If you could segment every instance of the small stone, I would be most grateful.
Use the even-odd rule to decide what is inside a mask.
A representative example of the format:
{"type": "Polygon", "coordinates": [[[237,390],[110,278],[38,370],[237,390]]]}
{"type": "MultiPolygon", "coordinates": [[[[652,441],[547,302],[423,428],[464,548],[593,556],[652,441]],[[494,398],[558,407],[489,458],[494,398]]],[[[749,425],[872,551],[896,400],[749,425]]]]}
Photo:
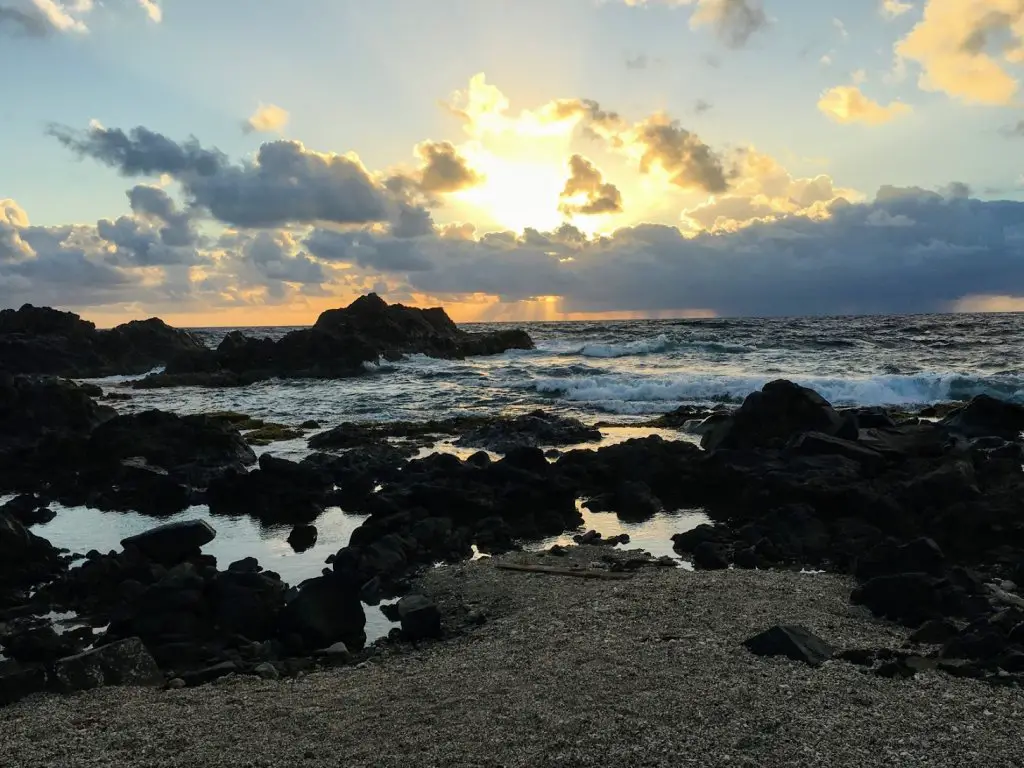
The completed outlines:
{"type": "Polygon", "coordinates": [[[277,680],[280,676],[279,672],[275,666],[269,662],[265,662],[255,667],[254,672],[261,678],[265,680],[277,680]]]}
{"type": "Polygon", "coordinates": [[[186,687],[186,682],[181,678],[174,678],[168,681],[166,688],[174,690],[182,689],[186,687]]]}
{"type": "Polygon", "coordinates": [[[760,656],[775,656],[782,655],[797,661],[801,661],[816,667],[833,656],[834,650],[824,641],[803,627],[792,625],[778,625],[744,641],[744,645],[753,653],[760,656]]]}

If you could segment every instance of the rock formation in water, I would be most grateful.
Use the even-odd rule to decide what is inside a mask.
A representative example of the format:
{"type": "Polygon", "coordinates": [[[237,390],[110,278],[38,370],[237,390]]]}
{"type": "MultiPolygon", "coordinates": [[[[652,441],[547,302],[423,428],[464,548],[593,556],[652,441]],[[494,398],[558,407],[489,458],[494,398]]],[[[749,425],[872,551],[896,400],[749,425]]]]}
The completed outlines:
{"type": "Polygon", "coordinates": [[[0,373],[23,374],[44,374],[82,378],[122,374],[141,374],[161,365],[176,355],[198,352],[204,348],[201,342],[188,332],[173,328],[157,318],[126,323],[109,330],[97,330],[93,323],[83,320],[76,314],[26,304],[17,310],[9,309],[0,311],[0,373]]]}
{"type": "Polygon", "coordinates": [[[360,374],[364,364],[397,359],[406,354],[420,354],[449,359],[498,354],[511,349],[532,349],[534,345],[528,334],[521,330],[470,333],[459,329],[441,308],[417,309],[398,304],[389,305],[375,293],[358,298],[349,307],[325,311],[311,328],[290,332],[279,340],[249,337],[238,331],[230,332],[216,349],[186,350],[168,360],[166,370],[161,374],[148,377],[136,386],[143,388],[183,385],[216,386],[237,386],[271,378],[338,378],[360,374]]]}

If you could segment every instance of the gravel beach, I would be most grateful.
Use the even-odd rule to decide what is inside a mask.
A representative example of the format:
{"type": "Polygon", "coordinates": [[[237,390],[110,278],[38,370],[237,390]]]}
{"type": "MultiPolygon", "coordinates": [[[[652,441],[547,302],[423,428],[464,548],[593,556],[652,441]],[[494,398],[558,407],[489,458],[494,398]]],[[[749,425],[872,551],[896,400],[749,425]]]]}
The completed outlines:
{"type": "MultiPolygon", "coordinates": [[[[1013,766],[1024,765],[1024,692],[927,671],[909,680],[883,679],[849,663],[833,661],[815,669],[787,660],[751,656],[740,642],[777,622],[803,624],[839,648],[901,646],[907,632],[873,620],[848,605],[851,580],[833,575],[743,571],[701,572],[647,567],[625,581],[597,581],[497,570],[488,559],[432,570],[419,585],[452,617],[470,608],[488,616],[487,623],[463,636],[409,653],[384,653],[360,668],[343,668],[282,681],[230,678],[213,685],[187,690],[103,689],[72,697],[37,696],[0,711],[0,766],[103,766],[1013,766]]],[[[566,559],[514,553],[502,559],[555,565],[596,560],[608,550],[578,548],[566,559]]]]}

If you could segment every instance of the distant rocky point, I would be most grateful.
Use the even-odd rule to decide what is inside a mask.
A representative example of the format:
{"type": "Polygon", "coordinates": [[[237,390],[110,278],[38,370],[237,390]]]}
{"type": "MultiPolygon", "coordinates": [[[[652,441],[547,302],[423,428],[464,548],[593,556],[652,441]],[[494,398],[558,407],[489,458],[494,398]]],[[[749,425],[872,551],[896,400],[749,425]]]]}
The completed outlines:
{"type": "Polygon", "coordinates": [[[532,349],[534,345],[527,332],[520,330],[473,333],[460,330],[441,308],[419,309],[389,304],[372,292],[344,308],[325,311],[311,328],[291,332],[279,340],[249,337],[237,331],[229,333],[216,349],[210,349],[189,332],[173,328],[157,318],[127,323],[110,330],[97,330],[95,325],[72,313],[26,305],[17,310],[0,311],[0,374],[45,374],[79,378],[144,373],[162,365],[165,370],[136,383],[143,388],[185,385],[202,386],[236,386],[272,378],[336,378],[359,374],[364,364],[396,359],[410,353],[450,359],[499,354],[510,349],[532,349]]]}

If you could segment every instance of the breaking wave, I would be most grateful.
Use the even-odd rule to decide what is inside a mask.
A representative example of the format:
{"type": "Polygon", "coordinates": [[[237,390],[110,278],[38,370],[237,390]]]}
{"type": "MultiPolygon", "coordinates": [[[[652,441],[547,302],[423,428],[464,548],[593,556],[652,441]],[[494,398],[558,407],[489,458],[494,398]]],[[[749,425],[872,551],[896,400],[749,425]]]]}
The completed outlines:
{"type": "MultiPolygon", "coordinates": [[[[537,393],[579,403],[587,403],[608,412],[628,414],[667,410],[683,403],[738,403],[776,376],[744,376],[695,372],[691,374],[668,376],[615,376],[536,379],[531,386],[537,393]]],[[[907,406],[946,401],[965,401],[981,393],[1024,404],[1024,376],[1012,374],[989,376],[974,376],[950,373],[911,375],[890,374],[859,378],[793,376],[787,378],[815,390],[835,405],[874,405],[907,406]]]]}

